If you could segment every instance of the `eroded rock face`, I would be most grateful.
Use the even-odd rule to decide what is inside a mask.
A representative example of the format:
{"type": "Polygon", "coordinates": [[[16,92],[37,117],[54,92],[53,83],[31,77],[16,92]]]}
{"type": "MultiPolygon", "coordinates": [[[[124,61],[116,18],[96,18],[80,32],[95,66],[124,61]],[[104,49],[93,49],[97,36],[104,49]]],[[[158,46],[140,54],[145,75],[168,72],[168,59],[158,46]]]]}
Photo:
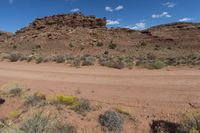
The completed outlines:
{"type": "Polygon", "coordinates": [[[62,14],[50,16],[42,18],[38,18],[34,21],[27,27],[20,30],[16,32],[16,34],[23,33],[27,31],[34,30],[40,30],[45,29],[49,27],[54,27],[58,29],[64,27],[71,27],[73,28],[80,27],[93,29],[98,28],[106,28],[106,18],[97,18],[94,16],[85,16],[81,13],[75,13],[71,14],[62,14]]]}
{"type": "Polygon", "coordinates": [[[12,33],[0,31],[0,43],[5,43],[7,40],[8,39],[12,37],[14,35],[12,33]]]}
{"type": "Polygon", "coordinates": [[[181,22],[180,22],[175,23],[167,24],[163,25],[155,26],[146,30],[146,31],[144,32],[149,33],[154,36],[165,38],[170,38],[182,43],[186,43],[190,44],[192,42],[200,42],[200,23],[181,22]]]}

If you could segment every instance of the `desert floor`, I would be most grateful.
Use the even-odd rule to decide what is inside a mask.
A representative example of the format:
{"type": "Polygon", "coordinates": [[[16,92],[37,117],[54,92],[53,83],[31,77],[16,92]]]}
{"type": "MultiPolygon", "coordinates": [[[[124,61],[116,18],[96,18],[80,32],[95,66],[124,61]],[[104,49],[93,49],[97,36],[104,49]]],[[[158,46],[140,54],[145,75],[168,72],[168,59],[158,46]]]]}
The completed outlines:
{"type": "MultiPolygon", "coordinates": [[[[142,124],[139,128],[143,125],[154,119],[164,119],[172,121],[177,121],[177,115],[185,111],[192,109],[191,105],[198,106],[200,99],[200,70],[195,68],[167,68],[160,70],[150,70],[135,68],[131,70],[127,69],[118,70],[104,67],[96,66],[77,68],[70,67],[63,64],[45,63],[47,64],[39,64],[20,62],[13,63],[5,62],[0,62],[0,85],[10,82],[15,81],[19,82],[23,87],[29,88],[33,91],[44,93],[50,97],[57,95],[75,95],[76,90],[80,91],[79,97],[88,99],[92,101],[101,103],[111,107],[116,106],[121,106],[131,108],[140,119],[142,124]]],[[[149,129],[143,129],[144,131],[149,129]]]]}

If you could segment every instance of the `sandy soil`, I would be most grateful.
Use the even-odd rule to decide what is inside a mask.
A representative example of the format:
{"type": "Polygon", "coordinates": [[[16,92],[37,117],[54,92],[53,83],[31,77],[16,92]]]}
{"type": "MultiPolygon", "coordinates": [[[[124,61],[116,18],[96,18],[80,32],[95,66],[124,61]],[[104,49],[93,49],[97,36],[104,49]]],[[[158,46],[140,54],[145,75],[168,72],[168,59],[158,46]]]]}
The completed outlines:
{"type": "Polygon", "coordinates": [[[150,119],[172,119],[179,113],[191,109],[190,104],[197,104],[200,100],[200,70],[196,69],[180,68],[179,69],[173,68],[169,68],[161,70],[153,70],[137,69],[129,70],[127,69],[119,70],[97,66],[85,67],[79,69],[70,67],[63,64],[56,64],[50,63],[37,65],[33,63],[28,63],[18,62],[16,63],[0,62],[0,85],[4,84],[11,81],[17,81],[25,87],[32,89],[34,91],[38,91],[53,96],[61,94],[62,95],[75,95],[76,89],[81,92],[79,96],[85,98],[112,106],[117,105],[132,108],[141,118],[150,119]]]}

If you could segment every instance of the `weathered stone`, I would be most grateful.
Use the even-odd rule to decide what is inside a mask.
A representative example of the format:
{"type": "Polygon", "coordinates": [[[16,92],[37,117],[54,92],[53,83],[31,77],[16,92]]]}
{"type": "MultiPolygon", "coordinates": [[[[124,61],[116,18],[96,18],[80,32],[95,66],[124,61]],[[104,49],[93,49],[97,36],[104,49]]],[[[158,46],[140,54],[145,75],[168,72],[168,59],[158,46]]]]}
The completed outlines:
{"type": "Polygon", "coordinates": [[[91,28],[91,29],[98,28],[106,28],[106,18],[97,18],[94,16],[85,16],[81,13],[74,13],[72,14],[62,14],[50,16],[42,18],[38,18],[29,25],[29,27],[23,28],[20,30],[16,32],[16,34],[23,33],[27,32],[25,31],[37,30],[41,30],[50,27],[54,26],[58,28],[59,27],[61,28],[65,26],[74,28],[78,27],[91,28]]]}

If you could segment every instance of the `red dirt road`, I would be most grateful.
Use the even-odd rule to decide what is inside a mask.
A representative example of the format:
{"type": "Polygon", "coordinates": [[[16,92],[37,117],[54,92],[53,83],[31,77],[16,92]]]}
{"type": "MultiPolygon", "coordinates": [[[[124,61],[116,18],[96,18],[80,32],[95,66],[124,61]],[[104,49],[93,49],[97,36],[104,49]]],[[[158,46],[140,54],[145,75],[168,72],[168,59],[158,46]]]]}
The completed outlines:
{"type": "Polygon", "coordinates": [[[200,100],[200,70],[194,69],[186,69],[186,68],[166,70],[167,69],[159,70],[150,70],[140,69],[126,70],[128,69],[120,70],[116,70],[114,69],[96,66],[89,67],[85,67],[78,69],[74,68],[61,64],[41,64],[37,65],[33,63],[26,63],[18,62],[16,63],[0,62],[0,85],[12,81],[16,81],[28,88],[30,88],[34,91],[39,91],[43,93],[48,94],[51,96],[62,94],[60,95],[75,95],[75,91],[78,90],[81,92],[80,97],[88,98],[88,99],[112,105],[116,104],[135,108],[135,109],[143,112],[147,111],[151,114],[157,114],[161,113],[168,114],[179,112],[190,109],[189,103],[198,103],[200,100]]]}

